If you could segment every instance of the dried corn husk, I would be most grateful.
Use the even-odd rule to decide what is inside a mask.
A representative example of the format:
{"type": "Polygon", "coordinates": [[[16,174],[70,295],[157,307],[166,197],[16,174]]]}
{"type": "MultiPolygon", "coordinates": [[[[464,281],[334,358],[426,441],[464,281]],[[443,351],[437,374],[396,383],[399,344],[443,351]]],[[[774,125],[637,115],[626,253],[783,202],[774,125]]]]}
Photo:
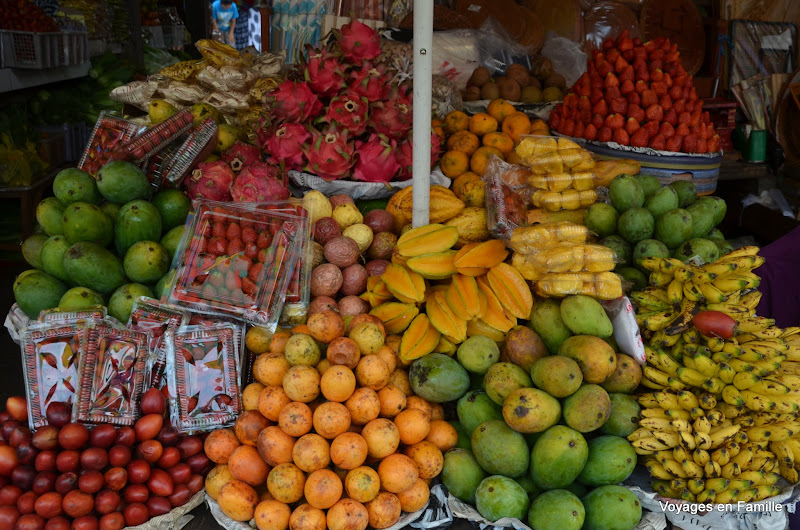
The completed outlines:
{"type": "Polygon", "coordinates": [[[210,92],[199,85],[192,85],[176,81],[172,81],[165,87],[159,88],[159,91],[164,98],[175,100],[185,104],[192,104],[205,98],[210,92]]]}
{"type": "Polygon", "coordinates": [[[149,101],[153,96],[158,88],[158,82],[151,80],[145,81],[134,81],[125,85],[117,87],[111,91],[110,96],[113,100],[124,103],[130,104],[140,108],[146,108],[149,101]]]}

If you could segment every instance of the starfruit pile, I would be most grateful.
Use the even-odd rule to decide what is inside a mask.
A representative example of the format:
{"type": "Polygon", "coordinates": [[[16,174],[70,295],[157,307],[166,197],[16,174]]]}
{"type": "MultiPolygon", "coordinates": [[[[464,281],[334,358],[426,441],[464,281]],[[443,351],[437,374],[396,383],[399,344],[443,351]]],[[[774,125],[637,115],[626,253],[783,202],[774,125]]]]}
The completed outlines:
{"type": "Polygon", "coordinates": [[[528,318],[533,305],[532,294],[525,280],[517,270],[504,262],[508,254],[503,241],[495,240],[468,244],[454,251],[459,235],[455,227],[438,224],[430,224],[408,231],[399,238],[391,262],[380,277],[368,279],[367,291],[360,296],[373,307],[370,313],[380,318],[384,323],[387,333],[402,334],[399,357],[406,364],[432,352],[454,354],[457,345],[473,335],[483,335],[502,342],[507,331],[517,324],[517,319],[528,318]]]}
{"type": "Polygon", "coordinates": [[[515,251],[512,257],[512,264],[526,280],[534,281],[537,294],[548,297],[561,297],[574,294],[581,294],[604,300],[617,298],[622,295],[622,286],[620,277],[613,273],[617,258],[613,252],[605,246],[587,243],[589,232],[585,226],[564,221],[519,228],[512,235],[509,246],[515,251]]]}

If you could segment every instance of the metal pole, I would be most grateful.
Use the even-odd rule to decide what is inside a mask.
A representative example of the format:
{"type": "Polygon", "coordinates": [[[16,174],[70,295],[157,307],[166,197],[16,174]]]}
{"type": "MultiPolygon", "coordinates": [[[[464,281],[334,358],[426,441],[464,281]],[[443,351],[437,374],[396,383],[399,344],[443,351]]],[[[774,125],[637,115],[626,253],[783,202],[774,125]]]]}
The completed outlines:
{"type": "Polygon", "coordinates": [[[414,36],[413,42],[414,52],[413,77],[413,185],[413,210],[412,219],[413,227],[429,224],[430,194],[431,105],[432,85],[432,45],[433,23],[433,0],[414,0],[414,22],[413,26],[414,36]]]}

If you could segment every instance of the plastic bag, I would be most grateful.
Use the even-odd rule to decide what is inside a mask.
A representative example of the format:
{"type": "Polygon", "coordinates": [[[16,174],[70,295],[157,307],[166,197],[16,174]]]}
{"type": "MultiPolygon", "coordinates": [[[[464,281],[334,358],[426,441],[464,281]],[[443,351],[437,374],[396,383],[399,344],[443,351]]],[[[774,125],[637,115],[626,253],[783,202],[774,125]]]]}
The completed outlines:
{"type": "Polygon", "coordinates": [[[476,30],[452,30],[450,31],[434,32],[432,42],[432,74],[446,77],[455,84],[458,89],[462,90],[466,88],[466,84],[475,68],[481,65],[480,47],[478,43],[480,36],[476,30]]]}
{"type": "Polygon", "coordinates": [[[560,243],[583,244],[587,241],[589,234],[588,228],[584,225],[562,221],[551,223],[543,223],[519,229],[512,236],[509,246],[518,253],[531,253],[543,248],[552,247],[560,243]]]}
{"type": "Polygon", "coordinates": [[[587,207],[597,202],[597,192],[593,189],[580,191],[576,190],[567,190],[562,192],[538,190],[532,194],[531,199],[533,206],[551,211],[568,210],[575,210],[587,207]]]}
{"type": "Polygon", "coordinates": [[[503,178],[503,173],[514,166],[503,161],[497,157],[492,157],[488,164],[483,178],[486,183],[485,189],[487,226],[494,237],[504,239],[510,239],[515,230],[526,224],[527,217],[526,200],[506,183],[503,178]]]}
{"type": "Polygon", "coordinates": [[[530,70],[530,56],[535,50],[520,44],[512,37],[494,17],[490,16],[481,26],[479,33],[480,37],[478,43],[481,59],[481,64],[489,69],[491,74],[503,75],[510,64],[521,64],[530,70]]]}
{"type": "Polygon", "coordinates": [[[540,296],[553,297],[564,297],[579,294],[589,296],[601,300],[613,300],[623,296],[622,282],[621,278],[612,272],[603,272],[597,273],[582,272],[578,273],[549,273],[541,277],[535,284],[535,290],[540,296]]]}
{"type": "Polygon", "coordinates": [[[532,264],[535,270],[540,274],[569,272],[607,272],[613,270],[618,260],[613,250],[603,245],[591,244],[576,244],[567,242],[558,244],[549,248],[541,248],[529,253],[523,254],[525,260],[532,264]]]}
{"type": "Polygon", "coordinates": [[[584,12],[585,41],[596,48],[601,49],[603,41],[607,38],[614,38],[626,28],[631,38],[641,37],[641,32],[636,14],[624,4],[612,1],[600,1],[584,12]]]}
{"type": "Polygon", "coordinates": [[[559,73],[564,77],[567,87],[571,87],[580,77],[586,71],[587,59],[587,55],[584,53],[580,44],[551,31],[547,35],[545,43],[540,54],[546,57],[551,61],[553,67],[553,71],[559,73]]]}
{"type": "Polygon", "coordinates": [[[612,322],[614,330],[614,337],[619,347],[620,351],[634,358],[639,364],[644,365],[646,362],[646,355],[644,346],[636,320],[633,308],[630,301],[626,296],[613,300],[604,302],[603,306],[612,322]]]}

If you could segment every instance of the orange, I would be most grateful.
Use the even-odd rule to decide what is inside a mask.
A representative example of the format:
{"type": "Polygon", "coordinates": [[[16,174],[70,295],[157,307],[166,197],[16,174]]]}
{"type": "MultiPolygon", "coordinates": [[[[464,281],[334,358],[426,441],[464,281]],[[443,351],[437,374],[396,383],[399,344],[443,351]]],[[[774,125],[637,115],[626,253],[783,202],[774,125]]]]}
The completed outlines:
{"type": "Polygon", "coordinates": [[[491,132],[482,137],[482,141],[483,145],[497,148],[507,157],[514,149],[514,142],[512,138],[506,134],[501,132],[491,132]]]}
{"type": "Polygon", "coordinates": [[[504,121],[506,117],[516,111],[515,107],[509,102],[502,98],[498,98],[490,102],[487,108],[488,114],[494,118],[500,123],[504,121]]]}
{"type": "Polygon", "coordinates": [[[486,113],[478,113],[469,118],[469,131],[479,136],[482,136],[489,133],[497,131],[498,127],[498,120],[486,113]]]}
{"type": "Polygon", "coordinates": [[[449,178],[454,178],[460,175],[469,169],[470,163],[468,155],[459,151],[447,151],[442,157],[440,161],[440,166],[443,173],[449,178]]]}
{"type": "Polygon", "coordinates": [[[460,151],[465,153],[470,157],[480,145],[480,141],[477,135],[469,131],[458,131],[448,138],[446,145],[447,149],[450,150],[460,151]]]}
{"type": "Polygon", "coordinates": [[[291,514],[291,510],[288,505],[275,500],[266,500],[261,502],[256,506],[254,516],[256,527],[260,530],[284,530],[288,528],[291,514]]]}
{"type": "Polygon", "coordinates": [[[342,482],[339,478],[333,471],[326,469],[320,469],[311,473],[306,480],[304,491],[306,501],[314,507],[321,509],[327,509],[334,505],[341,497],[343,490],[342,482]]]}
{"type": "Polygon", "coordinates": [[[502,152],[495,147],[483,146],[476,151],[470,162],[470,169],[478,175],[483,175],[486,171],[487,166],[492,156],[498,156],[501,160],[504,158],[502,152]]]}
{"type": "Polygon", "coordinates": [[[348,472],[345,481],[345,489],[349,497],[359,502],[369,502],[380,492],[380,480],[376,471],[370,467],[362,466],[348,472]]]}
{"type": "Polygon", "coordinates": [[[429,414],[422,410],[415,408],[402,410],[393,420],[399,431],[401,442],[406,445],[412,445],[423,441],[430,431],[430,418],[429,414]]]}
{"type": "Polygon", "coordinates": [[[522,161],[518,154],[517,156],[516,151],[512,151],[507,157],[506,160],[509,164],[518,165],[522,165],[522,161]]]}
{"type": "Polygon", "coordinates": [[[536,119],[532,121],[530,133],[534,135],[541,135],[546,136],[550,135],[550,130],[545,121],[541,119],[536,119]]]}
{"type": "Polygon", "coordinates": [[[503,121],[502,126],[502,131],[512,138],[515,144],[518,144],[521,140],[522,136],[530,134],[531,130],[531,120],[527,115],[521,112],[514,112],[506,117],[503,121]]]}
{"type": "Polygon", "coordinates": [[[442,140],[446,139],[446,134],[444,128],[444,122],[439,119],[433,119],[431,122],[431,128],[432,132],[438,136],[442,140]]]}
{"type": "Polygon", "coordinates": [[[432,420],[430,426],[430,430],[425,440],[430,442],[443,452],[448,450],[454,447],[458,441],[458,433],[454,427],[449,423],[443,420],[432,420]]]}
{"type": "Polygon", "coordinates": [[[469,117],[464,112],[458,111],[452,111],[445,117],[444,126],[446,131],[450,134],[463,130],[467,130],[469,126],[469,117]]]}

